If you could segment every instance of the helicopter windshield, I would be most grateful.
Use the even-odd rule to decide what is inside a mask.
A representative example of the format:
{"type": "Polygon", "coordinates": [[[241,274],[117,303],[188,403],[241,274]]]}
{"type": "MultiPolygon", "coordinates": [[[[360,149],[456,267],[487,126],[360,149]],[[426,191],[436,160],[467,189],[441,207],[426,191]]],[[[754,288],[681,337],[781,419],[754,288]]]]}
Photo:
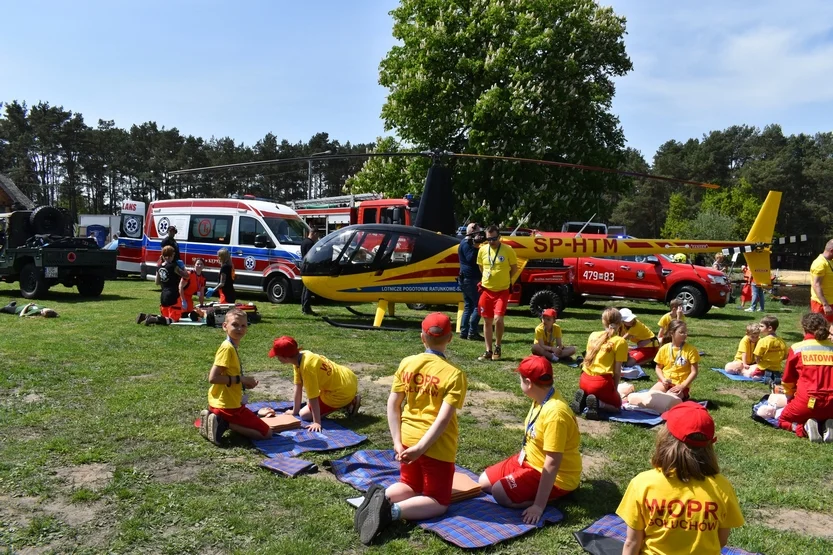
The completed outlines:
{"type": "Polygon", "coordinates": [[[413,258],[414,248],[416,244],[415,237],[385,230],[376,230],[345,228],[326,237],[313,246],[305,258],[303,264],[303,274],[308,275],[327,275],[365,272],[371,269],[387,268],[410,263],[413,258]]]}

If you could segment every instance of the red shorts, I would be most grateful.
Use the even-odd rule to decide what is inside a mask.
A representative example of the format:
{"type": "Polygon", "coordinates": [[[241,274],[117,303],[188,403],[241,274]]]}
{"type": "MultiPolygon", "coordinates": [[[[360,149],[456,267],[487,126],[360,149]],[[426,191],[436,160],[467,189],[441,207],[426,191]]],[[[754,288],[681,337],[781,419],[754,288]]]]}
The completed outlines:
{"type": "Polygon", "coordinates": [[[182,310],[180,305],[174,305],[170,306],[160,306],[160,312],[162,316],[169,318],[174,322],[178,322],[181,318],[182,310]]]}
{"type": "Polygon", "coordinates": [[[270,427],[253,412],[245,406],[234,409],[209,407],[210,411],[223,419],[230,424],[234,424],[246,428],[253,429],[265,436],[269,431],[270,427]]]}
{"type": "Polygon", "coordinates": [[[320,398],[318,398],[319,402],[320,412],[321,416],[324,416],[329,414],[337,410],[342,407],[336,408],[332,407],[324,403],[320,398]]]}
{"type": "Polygon", "coordinates": [[[809,407],[809,397],[805,394],[800,397],[797,395],[786,404],[778,420],[780,428],[790,430],[793,423],[800,425],[796,429],[796,434],[800,437],[806,437],[806,432],[803,425],[810,419],[816,419],[821,425],[825,420],[833,418],[833,397],[829,398],[816,398],[813,408],[809,407]]]}
{"type": "Polygon", "coordinates": [[[811,312],[821,314],[823,315],[828,323],[833,323],[833,315],[828,315],[824,313],[823,305],[811,299],[810,304],[810,308],[811,312]]]}
{"type": "Polygon", "coordinates": [[[511,290],[495,291],[491,291],[484,288],[480,296],[478,304],[478,311],[483,318],[491,319],[497,316],[501,316],[505,315],[511,290]]]}
{"type": "Polygon", "coordinates": [[[579,386],[585,393],[595,395],[599,401],[603,402],[616,407],[621,407],[621,398],[614,384],[613,374],[597,375],[592,375],[582,372],[580,377],[579,386]]]}
{"type": "MultiPolygon", "coordinates": [[[[489,481],[493,485],[499,481],[510,500],[514,503],[521,503],[529,501],[534,501],[537,494],[541,477],[541,473],[525,461],[521,464],[518,463],[519,454],[515,454],[500,462],[486,468],[485,473],[489,481]]],[[[570,492],[553,485],[548,499],[552,500],[562,497],[570,492]]]]}
{"type": "Polygon", "coordinates": [[[409,464],[401,463],[400,468],[400,482],[410,487],[415,493],[432,498],[441,505],[448,506],[451,502],[452,488],[455,469],[455,463],[442,461],[423,455],[409,464]]]}
{"type": "Polygon", "coordinates": [[[640,347],[629,350],[629,356],[635,360],[635,363],[640,365],[644,362],[649,362],[653,360],[657,354],[659,349],[658,347],[650,346],[640,347]]]}
{"type": "MultiPolygon", "coordinates": [[[[682,401],[685,401],[689,399],[690,395],[690,388],[687,387],[682,390],[678,395],[682,401]]],[[[660,381],[657,382],[662,385],[665,389],[663,390],[666,392],[671,388],[666,388],[664,383],[660,381]]]]}

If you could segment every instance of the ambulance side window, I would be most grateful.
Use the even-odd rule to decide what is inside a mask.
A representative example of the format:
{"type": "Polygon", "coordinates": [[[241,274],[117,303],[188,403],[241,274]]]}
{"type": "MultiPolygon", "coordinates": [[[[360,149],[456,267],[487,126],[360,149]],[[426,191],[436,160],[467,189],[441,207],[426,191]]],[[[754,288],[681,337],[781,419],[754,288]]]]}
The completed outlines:
{"type": "Polygon", "coordinates": [[[241,216],[239,221],[238,240],[238,245],[249,245],[254,246],[255,238],[258,235],[268,235],[268,234],[264,226],[257,220],[251,217],[241,216]]]}
{"type": "Polygon", "coordinates": [[[232,216],[207,215],[191,215],[188,233],[188,242],[194,242],[227,245],[229,244],[232,222],[232,216]]]}

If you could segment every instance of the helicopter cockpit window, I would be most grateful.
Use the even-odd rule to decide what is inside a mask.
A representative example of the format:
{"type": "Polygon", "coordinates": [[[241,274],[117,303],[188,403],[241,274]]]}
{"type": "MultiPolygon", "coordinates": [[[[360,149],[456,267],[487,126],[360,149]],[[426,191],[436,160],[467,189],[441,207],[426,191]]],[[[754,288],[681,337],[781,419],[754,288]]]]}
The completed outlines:
{"type": "Polygon", "coordinates": [[[415,238],[407,235],[392,236],[388,244],[383,258],[381,259],[386,266],[392,266],[411,263],[415,242],[415,238]]]}
{"type": "Polygon", "coordinates": [[[383,232],[377,232],[357,231],[339,260],[339,264],[362,265],[368,265],[373,263],[384,241],[386,234],[383,232]]]}

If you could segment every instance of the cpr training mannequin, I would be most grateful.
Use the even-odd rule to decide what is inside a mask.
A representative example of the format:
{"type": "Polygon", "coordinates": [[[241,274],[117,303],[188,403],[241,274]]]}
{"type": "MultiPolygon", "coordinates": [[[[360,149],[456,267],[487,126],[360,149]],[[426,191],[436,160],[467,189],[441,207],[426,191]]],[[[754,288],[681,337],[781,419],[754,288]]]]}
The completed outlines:
{"type": "Polygon", "coordinates": [[[767,403],[758,408],[757,415],[764,418],[770,419],[779,417],[783,409],[787,403],[787,399],[785,394],[780,394],[774,393],[769,395],[767,403]]]}
{"type": "Polygon", "coordinates": [[[633,408],[644,409],[660,414],[682,402],[678,396],[668,393],[657,391],[634,392],[634,388],[632,384],[628,383],[621,383],[618,387],[618,391],[623,401],[623,409],[633,408]]]}

